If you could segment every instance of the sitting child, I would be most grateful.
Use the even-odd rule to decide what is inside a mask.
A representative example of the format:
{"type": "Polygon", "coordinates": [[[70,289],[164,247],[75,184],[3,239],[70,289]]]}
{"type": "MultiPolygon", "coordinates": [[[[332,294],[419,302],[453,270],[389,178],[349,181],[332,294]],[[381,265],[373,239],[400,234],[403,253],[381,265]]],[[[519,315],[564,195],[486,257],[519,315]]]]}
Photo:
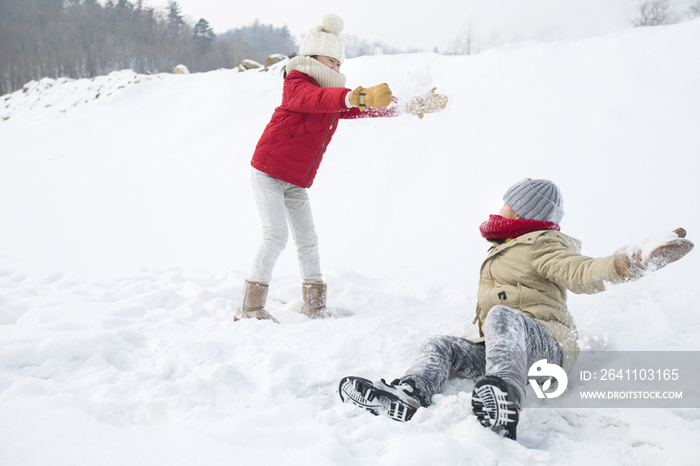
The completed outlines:
{"type": "Polygon", "coordinates": [[[450,336],[435,336],[426,341],[405,375],[389,384],[383,380],[375,382],[359,377],[345,377],[340,383],[341,401],[352,403],[376,415],[381,413],[400,421],[409,421],[419,406],[429,406],[432,395],[440,392],[449,376],[455,375],[476,380],[472,395],[472,410],[481,424],[506,437],[515,440],[519,412],[524,403],[528,367],[543,358],[570,371],[578,353],[576,324],[566,305],[566,290],[590,294],[605,291],[605,282],[616,284],[640,278],[648,271],[656,270],[681,258],[693,248],[683,229],[676,230],[646,253],[637,247],[624,248],[607,257],[593,258],[579,254],[581,242],[561,233],[559,224],[564,214],[561,191],[552,181],[527,178],[512,186],[504,195],[505,202],[498,215],[493,215],[480,226],[481,235],[493,245],[481,267],[475,322],[479,331],[479,338],[472,340],[450,336]]]}

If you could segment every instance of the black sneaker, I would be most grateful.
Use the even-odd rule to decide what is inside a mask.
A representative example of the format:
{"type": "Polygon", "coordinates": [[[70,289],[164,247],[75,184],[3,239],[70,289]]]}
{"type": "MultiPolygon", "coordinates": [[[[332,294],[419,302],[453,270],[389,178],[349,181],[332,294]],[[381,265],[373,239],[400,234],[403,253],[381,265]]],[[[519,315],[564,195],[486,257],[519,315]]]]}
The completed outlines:
{"type": "Polygon", "coordinates": [[[402,383],[397,379],[389,385],[383,379],[379,382],[375,382],[359,377],[350,376],[342,379],[339,385],[339,394],[342,401],[353,404],[375,415],[383,414],[394,420],[401,422],[409,421],[421,405],[421,400],[417,393],[415,386],[409,383],[402,383]]]}
{"type": "Polygon", "coordinates": [[[509,392],[507,383],[498,376],[486,376],[475,384],[472,394],[472,409],[477,418],[482,425],[489,428],[500,435],[516,441],[516,431],[519,418],[519,412],[514,399],[514,395],[509,392]]]}

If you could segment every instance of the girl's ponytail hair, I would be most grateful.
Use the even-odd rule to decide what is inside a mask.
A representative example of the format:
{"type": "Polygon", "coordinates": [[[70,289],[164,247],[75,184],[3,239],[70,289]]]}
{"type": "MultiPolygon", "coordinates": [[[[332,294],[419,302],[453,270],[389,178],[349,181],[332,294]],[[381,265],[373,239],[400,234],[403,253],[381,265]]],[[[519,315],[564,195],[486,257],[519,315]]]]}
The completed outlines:
{"type": "MultiPolygon", "coordinates": [[[[281,70],[281,74],[284,80],[286,78],[288,74],[286,68],[286,64],[281,70]]],[[[289,59],[291,59],[297,56],[297,54],[296,53],[292,53],[289,55],[289,59]]]]}

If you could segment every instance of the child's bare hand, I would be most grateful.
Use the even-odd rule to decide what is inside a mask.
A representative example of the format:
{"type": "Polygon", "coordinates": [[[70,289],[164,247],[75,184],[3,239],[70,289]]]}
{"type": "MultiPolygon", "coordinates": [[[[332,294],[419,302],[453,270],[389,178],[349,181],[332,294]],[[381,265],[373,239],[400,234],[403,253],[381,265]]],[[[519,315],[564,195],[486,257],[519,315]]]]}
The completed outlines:
{"type": "Polygon", "coordinates": [[[363,111],[368,107],[376,108],[385,107],[392,103],[392,92],[387,83],[383,83],[369,88],[358,87],[351,92],[350,99],[351,104],[363,111]]]}

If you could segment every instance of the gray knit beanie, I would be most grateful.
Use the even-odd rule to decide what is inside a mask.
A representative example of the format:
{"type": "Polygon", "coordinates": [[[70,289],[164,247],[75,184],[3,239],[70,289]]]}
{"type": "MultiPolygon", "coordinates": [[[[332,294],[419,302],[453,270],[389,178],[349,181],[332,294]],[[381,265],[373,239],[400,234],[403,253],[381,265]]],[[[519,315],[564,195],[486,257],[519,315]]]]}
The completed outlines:
{"type": "Polygon", "coordinates": [[[559,224],[564,214],[563,205],[563,199],[560,190],[553,182],[546,180],[526,178],[512,186],[505,194],[503,198],[504,202],[521,218],[526,219],[551,222],[559,224]]]}

